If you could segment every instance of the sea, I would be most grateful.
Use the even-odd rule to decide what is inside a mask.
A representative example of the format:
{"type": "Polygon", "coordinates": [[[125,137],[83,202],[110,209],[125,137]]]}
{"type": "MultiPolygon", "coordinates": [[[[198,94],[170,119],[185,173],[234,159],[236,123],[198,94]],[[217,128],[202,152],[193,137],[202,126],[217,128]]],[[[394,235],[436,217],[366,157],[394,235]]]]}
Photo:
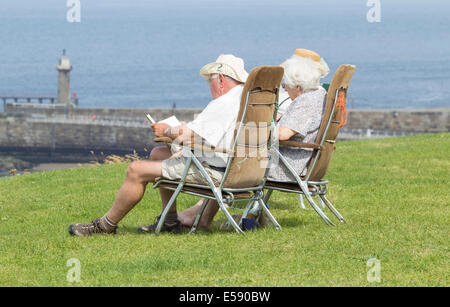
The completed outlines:
{"type": "MultiPolygon", "coordinates": [[[[71,92],[78,94],[80,107],[157,108],[204,108],[211,99],[208,85],[198,72],[202,66],[213,61],[221,54],[233,54],[244,59],[247,71],[261,65],[278,65],[291,56],[296,47],[317,51],[329,65],[331,72],[322,82],[329,82],[334,71],[342,64],[354,64],[357,68],[349,90],[349,107],[353,109],[376,109],[450,107],[450,2],[446,0],[342,0],[229,0],[223,1],[201,0],[128,1],[120,0],[0,0],[0,96],[13,95],[56,95],[57,87],[56,65],[64,49],[71,62],[71,92]]],[[[0,100],[0,112],[4,106],[0,100]]]]}

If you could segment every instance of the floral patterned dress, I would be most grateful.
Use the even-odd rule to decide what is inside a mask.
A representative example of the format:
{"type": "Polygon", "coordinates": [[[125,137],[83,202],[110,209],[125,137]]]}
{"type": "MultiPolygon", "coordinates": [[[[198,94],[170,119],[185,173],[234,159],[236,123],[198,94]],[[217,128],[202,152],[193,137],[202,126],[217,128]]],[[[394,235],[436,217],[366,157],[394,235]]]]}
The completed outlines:
{"type": "MultiPolygon", "coordinates": [[[[304,93],[295,99],[281,118],[277,124],[277,127],[282,127],[289,128],[297,133],[289,139],[290,140],[307,143],[314,143],[316,139],[321,121],[326,99],[327,93],[323,87],[319,87],[318,89],[304,93]]],[[[307,167],[313,153],[313,149],[282,146],[279,150],[281,154],[296,171],[301,177],[306,174],[307,167]]],[[[274,181],[295,181],[295,179],[274,152],[271,155],[271,165],[267,179],[274,181]]]]}

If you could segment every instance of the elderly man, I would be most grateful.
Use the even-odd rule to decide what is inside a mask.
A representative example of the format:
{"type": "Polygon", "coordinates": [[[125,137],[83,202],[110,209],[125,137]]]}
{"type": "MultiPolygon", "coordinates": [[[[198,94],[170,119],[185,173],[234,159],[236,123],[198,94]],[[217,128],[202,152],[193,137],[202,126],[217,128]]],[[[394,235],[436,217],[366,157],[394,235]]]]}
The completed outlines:
{"type": "MultiPolygon", "coordinates": [[[[205,143],[215,147],[230,148],[233,136],[241,98],[243,87],[248,75],[244,68],[243,60],[232,55],[220,55],[215,62],[205,65],[199,73],[209,82],[213,99],[207,106],[192,122],[171,128],[167,124],[159,123],[151,125],[156,137],[169,137],[177,142],[189,142],[192,137],[202,138],[205,143]]],[[[102,217],[96,219],[90,223],[76,224],[69,225],[69,233],[78,236],[88,236],[96,233],[107,234],[116,233],[117,225],[124,217],[143,197],[147,184],[159,177],[175,180],[181,178],[187,160],[180,151],[174,154],[166,147],[156,147],[151,154],[151,161],[134,161],[128,168],[126,178],[118,193],[110,210],[102,217]]],[[[211,156],[198,157],[213,180],[221,181],[226,164],[227,157],[223,154],[216,153],[211,156]]],[[[177,233],[181,233],[182,227],[174,204],[167,215],[161,231],[177,233]]],[[[163,210],[172,196],[173,191],[160,188],[160,192],[163,210]]],[[[191,166],[187,180],[202,180],[199,170],[195,166],[191,166]]],[[[154,232],[159,220],[158,216],[155,224],[138,228],[142,232],[154,232]]],[[[218,208],[218,203],[209,205],[210,214],[214,215],[218,208]]]]}

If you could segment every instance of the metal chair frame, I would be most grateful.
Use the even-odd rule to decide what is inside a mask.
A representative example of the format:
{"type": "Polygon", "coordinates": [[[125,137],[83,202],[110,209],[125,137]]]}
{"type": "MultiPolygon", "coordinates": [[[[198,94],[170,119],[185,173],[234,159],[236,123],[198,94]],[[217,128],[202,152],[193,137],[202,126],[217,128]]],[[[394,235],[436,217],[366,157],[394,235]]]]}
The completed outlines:
{"type": "Polygon", "coordinates": [[[271,195],[274,190],[291,193],[295,193],[299,195],[301,208],[306,209],[303,203],[302,195],[304,195],[312,207],[328,226],[335,226],[335,225],[314,201],[313,197],[317,195],[322,208],[327,207],[336,217],[341,223],[345,223],[346,221],[339,211],[335,208],[331,202],[326,196],[328,189],[328,180],[312,181],[309,180],[310,176],[313,172],[317,162],[319,160],[321,152],[321,148],[324,142],[335,143],[335,140],[326,140],[328,131],[332,122],[334,111],[335,113],[337,101],[339,96],[339,92],[344,91],[346,97],[348,87],[341,87],[336,89],[335,97],[329,119],[328,119],[325,130],[320,140],[316,155],[312,161],[309,162],[312,164],[303,180],[297,173],[289,163],[281,154],[277,148],[273,147],[272,148],[279,156],[280,160],[287,168],[296,181],[294,182],[287,182],[289,183],[298,185],[301,190],[283,187],[267,186],[264,188],[268,190],[264,197],[264,203],[267,203],[271,195]]]}
{"type": "MultiPolygon", "coordinates": [[[[240,234],[245,234],[240,225],[242,221],[238,224],[227,210],[227,207],[232,207],[235,201],[248,201],[244,212],[248,212],[251,206],[256,203],[268,217],[278,230],[282,228],[265,205],[263,200],[264,196],[264,186],[269,168],[266,168],[264,176],[260,183],[256,186],[245,188],[230,188],[224,187],[238,144],[239,136],[243,127],[248,108],[250,95],[262,91],[259,89],[254,89],[247,92],[243,115],[240,121],[231,150],[232,155],[228,157],[226,168],[219,186],[216,186],[202,164],[194,154],[193,148],[188,146],[182,146],[191,150],[185,151],[188,155],[186,165],[180,180],[172,181],[174,180],[161,179],[154,184],[152,188],[158,188],[161,183],[169,183],[177,187],[164,186],[163,188],[175,191],[163,211],[159,220],[155,233],[159,233],[161,229],[167,214],[180,192],[201,197],[205,199],[203,202],[192,227],[189,233],[195,233],[197,229],[200,219],[207,205],[209,200],[216,200],[221,210],[236,232],[240,234]],[[208,184],[199,184],[186,182],[186,177],[190,168],[193,163],[199,170],[208,184]],[[254,194],[247,198],[235,199],[234,193],[240,192],[251,192],[254,194]],[[190,187],[203,189],[205,193],[189,191],[182,188],[185,187],[190,187]],[[214,196],[210,196],[206,192],[212,192],[214,196]],[[228,195],[223,198],[223,193],[228,195]]],[[[274,93],[276,97],[275,101],[266,102],[257,104],[276,105],[278,102],[278,90],[276,89],[274,93]]],[[[268,151],[272,142],[273,126],[272,124],[266,146],[268,151]]],[[[276,108],[274,108],[273,120],[276,115],[276,108]]],[[[219,150],[211,149],[212,151],[223,152],[219,150]]]]}

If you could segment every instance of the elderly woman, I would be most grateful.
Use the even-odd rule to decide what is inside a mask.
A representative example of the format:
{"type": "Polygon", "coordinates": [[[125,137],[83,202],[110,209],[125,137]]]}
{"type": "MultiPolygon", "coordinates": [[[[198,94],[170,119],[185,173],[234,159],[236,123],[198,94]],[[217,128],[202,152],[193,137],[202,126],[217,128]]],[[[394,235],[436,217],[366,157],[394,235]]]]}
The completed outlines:
{"type": "MultiPolygon", "coordinates": [[[[303,142],[313,143],[318,133],[325,101],[326,91],[320,84],[320,79],[328,73],[324,71],[324,66],[319,62],[309,57],[305,57],[294,54],[290,59],[283,63],[285,69],[283,87],[288,94],[291,102],[279,121],[277,125],[278,129],[278,140],[292,140],[303,142]]],[[[306,149],[285,147],[281,147],[280,152],[294,169],[302,176],[305,172],[313,151],[306,149]]],[[[268,179],[275,181],[295,181],[295,179],[281,162],[277,160],[275,155],[271,157],[272,164],[269,172],[268,179]]],[[[184,226],[191,226],[203,201],[201,199],[197,204],[190,208],[178,213],[178,218],[184,226]]],[[[214,217],[219,208],[217,205],[214,209],[209,204],[204,214],[203,214],[199,224],[200,228],[209,228],[214,217]]]]}
{"type": "MultiPolygon", "coordinates": [[[[323,78],[327,76],[329,72],[329,67],[325,61],[320,55],[313,51],[306,49],[296,49],[294,52],[292,57],[307,58],[311,59],[318,64],[315,64],[316,68],[320,74],[320,78],[323,78]]],[[[286,113],[287,110],[292,102],[291,98],[285,89],[281,88],[279,95],[279,107],[277,117],[278,121],[282,115],[286,113]]],[[[285,67],[286,62],[284,62],[279,66],[285,67]]]]}
{"type": "MultiPolygon", "coordinates": [[[[279,140],[290,140],[307,143],[314,143],[318,132],[322,116],[325,101],[326,91],[320,84],[320,80],[323,75],[318,62],[310,58],[301,57],[294,55],[284,63],[285,70],[284,79],[282,86],[288,94],[292,102],[281,117],[277,125],[279,140]]],[[[282,146],[279,150],[283,156],[299,175],[304,175],[309,161],[312,155],[312,149],[306,149],[282,146]]],[[[295,179],[289,172],[282,162],[273,164],[269,172],[268,179],[275,181],[295,181],[295,179]]],[[[272,159],[277,158],[273,155],[272,159]]]]}

